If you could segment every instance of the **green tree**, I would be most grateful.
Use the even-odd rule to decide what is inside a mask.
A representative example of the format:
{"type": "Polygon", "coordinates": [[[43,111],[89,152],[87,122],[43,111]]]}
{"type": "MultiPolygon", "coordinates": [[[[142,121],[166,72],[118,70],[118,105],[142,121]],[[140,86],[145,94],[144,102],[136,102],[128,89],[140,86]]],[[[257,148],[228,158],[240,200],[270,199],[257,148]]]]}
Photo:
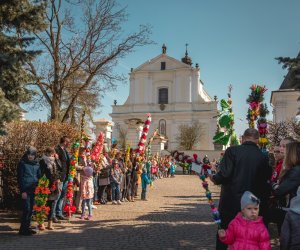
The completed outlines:
{"type": "Polygon", "coordinates": [[[29,83],[33,81],[32,77],[25,68],[25,65],[32,60],[40,52],[29,47],[33,44],[35,38],[31,36],[31,34],[45,28],[44,21],[45,2],[36,0],[35,1],[25,0],[2,0],[0,3],[0,133],[4,132],[4,124],[20,117],[20,109],[19,105],[30,100],[32,93],[27,87],[29,83]]]}
{"type": "Polygon", "coordinates": [[[278,62],[278,63],[283,65],[281,66],[285,69],[300,70],[300,52],[299,54],[296,58],[284,57],[279,57],[275,58],[278,62]]]}
{"type": "Polygon", "coordinates": [[[188,124],[183,124],[179,125],[178,130],[179,132],[176,138],[181,149],[182,148],[184,150],[192,150],[197,143],[198,142],[200,141],[202,135],[203,129],[203,125],[198,122],[194,122],[194,123],[190,125],[188,124]]]}

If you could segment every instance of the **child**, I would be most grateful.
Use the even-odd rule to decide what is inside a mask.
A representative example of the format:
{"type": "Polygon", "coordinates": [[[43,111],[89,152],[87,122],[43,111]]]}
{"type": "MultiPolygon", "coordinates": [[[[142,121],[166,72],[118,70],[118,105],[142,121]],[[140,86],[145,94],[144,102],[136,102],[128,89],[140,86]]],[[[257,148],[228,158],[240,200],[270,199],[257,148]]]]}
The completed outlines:
{"type": "Polygon", "coordinates": [[[142,178],[142,187],[141,200],[147,201],[146,197],[147,189],[147,185],[150,184],[150,181],[147,174],[147,169],[145,168],[143,168],[142,173],[141,180],[142,178]]]}
{"type": "Polygon", "coordinates": [[[157,174],[158,170],[157,161],[156,160],[152,160],[151,169],[151,173],[152,177],[154,180],[157,179],[157,174]]]}
{"type": "Polygon", "coordinates": [[[117,160],[115,158],[112,162],[112,167],[110,177],[110,183],[112,190],[112,204],[115,205],[117,204],[120,205],[122,204],[120,200],[120,184],[122,180],[121,169],[119,168],[119,164],[117,160]]]}
{"type": "Polygon", "coordinates": [[[226,231],[222,229],[218,230],[218,234],[221,241],[229,246],[230,250],[252,249],[271,250],[270,240],[268,231],[263,222],[262,217],[258,216],[259,210],[259,206],[260,200],[250,192],[246,191],[243,195],[241,199],[241,211],[230,223],[226,231]]]}
{"type": "Polygon", "coordinates": [[[170,171],[171,175],[171,177],[175,177],[175,173],[176,165],[175,160],[172,160],[171,163],[170,171]]]}
{"type": "Polygon", "coordinates": [[[85,208],[87,205],[89,214],[87,218],[88,220],[92,220],[92,200],[94,196],[94,192],[93,173],[93,169],[89,164],[83,168],[83,174],[81,174],[81,180],[80,184],[82,203],[82,210],[81,219],[85,219],[85,208]]]}
{"type": "Polygon", "coordinates": [[[297,192],[297,196],[291,199],[290,204],[290,209],[287,213],[284,220],[281,230],[280,249],[286,249],[295,250],[300,248],[300,222],[299,224],[300,218],[300,187],[299,185],[297,192]]]}
{"type": "Polygon", "coordinates": [[[35,189],[38,183],[38,181],[41,176],[41,172],[39,164],[36,160],[37,153],[37,149],[31,146],[30,146],[25,153],[20,161],[18,165],[17,172],[18,176],[18,182],[20,189],[22,200],[22,209],[23,211],[19,233],[20,235],[29,236],[37,233],[35,231],[30,229],[30,226],[34,201],[34,195],[35,189]]]}

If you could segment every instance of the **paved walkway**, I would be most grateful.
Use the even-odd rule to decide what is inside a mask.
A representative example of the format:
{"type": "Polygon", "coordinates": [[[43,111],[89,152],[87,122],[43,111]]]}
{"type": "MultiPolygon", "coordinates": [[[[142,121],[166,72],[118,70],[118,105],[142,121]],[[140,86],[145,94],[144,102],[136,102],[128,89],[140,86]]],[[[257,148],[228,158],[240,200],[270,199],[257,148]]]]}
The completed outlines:
{"type": "MultiPolygon", "coordinates": [[[[174,178],[167,178],[156,181],[154,187],[150,188],[148,195],[149,201],[142,201],[138,199],[133,203],[124,203],[121,205],[99,205],[98,209],[94,210],[94,221],[80,221],[78,214],[72,219],[70,223],[58,224],[55,231],[45,231],[31,237],[21,236],[17,234],[19,224],[17,219],[2,213],[0,221],[0,249],[119,249],[214,249],[215,240],[216,226],[213,222],[210,214],[210,210],[198,177],[196,176],[179,175],[174,178]]],[[[214,197],[218,197],[219,189],[211,184],[210,187],[214,197]]]]}

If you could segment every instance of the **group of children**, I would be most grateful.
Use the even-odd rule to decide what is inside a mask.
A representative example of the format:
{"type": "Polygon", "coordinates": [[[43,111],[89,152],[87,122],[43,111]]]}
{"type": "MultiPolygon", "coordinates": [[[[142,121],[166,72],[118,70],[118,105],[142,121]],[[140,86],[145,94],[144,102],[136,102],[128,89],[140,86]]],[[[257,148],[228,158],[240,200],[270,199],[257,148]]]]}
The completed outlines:
{"type": "MultiPolygon", "coordinates": [[[[97,208],[96,205],[103,204],[103,205],[110,201],[112,205],[120,205],[124,202],[134,202],[138,195],[139,186],[141,189],[141,201],[147,201],[147,196],[148,186],[153,183],[156,179],[167,177],[174,177],[176,165],[171,156],[167,156],[160,158],[156,155],[151,155],[146,158],[142,158],[137,156],[134,151],[131,151],[130,158],[125,160],[125,154],[115,149],[109,153],[103,153],[101,160],[96,163],[90,160],[84,147],[79,149],[78,163],[76,165],[76,174],[73,181],[73,195],[68,193],[69,184],[69,179],[68,175],[71,156],[67,150],[69,140],[64,136],[56,148],[47,147],[41,158],[37,158],[37,149],[31,146],[25,153],[19,163],[18,170],[18,180],[22,196],[23,208],[23,214],[19,233],[22,235],[31,235],[37,233],[30,226],[34,202],[34,194],[39,178],[45,175],[49,182],[50,193],[48,197],[47,205],[50,209],[48,216],[48,222],[47,229],[54,230],[53,223],[58,223],[62,220],[68,219],[63,212],[66,199],[74,197],[72,202],[76,207],[76,213],[80,215],[80,219],[85,220],[92,220],[93,216],[92,210],[97,208]]],[[[43,224],[39,226],[39,230],[43,230],[46,228],[43,224]]]]}

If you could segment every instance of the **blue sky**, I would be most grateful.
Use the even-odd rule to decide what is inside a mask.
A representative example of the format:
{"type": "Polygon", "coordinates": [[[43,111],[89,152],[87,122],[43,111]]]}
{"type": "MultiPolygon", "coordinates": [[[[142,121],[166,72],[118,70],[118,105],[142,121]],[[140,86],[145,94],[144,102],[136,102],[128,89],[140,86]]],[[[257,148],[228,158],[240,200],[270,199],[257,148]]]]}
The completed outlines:
{"type": "MultiPolygon", "coordinates": [[[[156,44],[148,46],[137,48],[135,52],[120,60],[116,70],[125,74],[129,72],[131,68],[135,68],[161,53],[161,47],[164,42],[167,46],[167,54],[179,60],[185,55],[185,43],[189,43],[188,52],[194,63],[198,63],[200,67],[200,76],[205,88],[211,96],[217,95],[219,99],[227,98],[228,85],[233,84],[233,108],[236,119],[235,128],[240,135],[247,127],[246,115],[248,107],[246,101],[250,91],[251,84],[262,84],[267,86],[268,90],[265,95],[265,101],[269,104],[271,91],[278,89],[286,73],[274,58],[280,56],[286,56],[295,57],[300,50],[300,0],[254,0],[250,1],[230,0],[139,0],[121,0],[121,6],[127,5],[128,22],[124,24],[124,32],[137,30],[139,24],[150,24],[152,28],[151,38],[156,44]]],[[[95,115],[95,119],[102,118],[110,119],[111,107],[115,98],[120,105],[124,103],[128,96],[129,86],[127,80],[127,84],[120,84],[116,92],[107,93],[102,101],[103,107],[100,114],[95,115]]],[[[45,120],[46,116],[44,111],[38,118],[36,114],[30,112],[25,116],[29,119],[40,119],[45,120]]]]}

